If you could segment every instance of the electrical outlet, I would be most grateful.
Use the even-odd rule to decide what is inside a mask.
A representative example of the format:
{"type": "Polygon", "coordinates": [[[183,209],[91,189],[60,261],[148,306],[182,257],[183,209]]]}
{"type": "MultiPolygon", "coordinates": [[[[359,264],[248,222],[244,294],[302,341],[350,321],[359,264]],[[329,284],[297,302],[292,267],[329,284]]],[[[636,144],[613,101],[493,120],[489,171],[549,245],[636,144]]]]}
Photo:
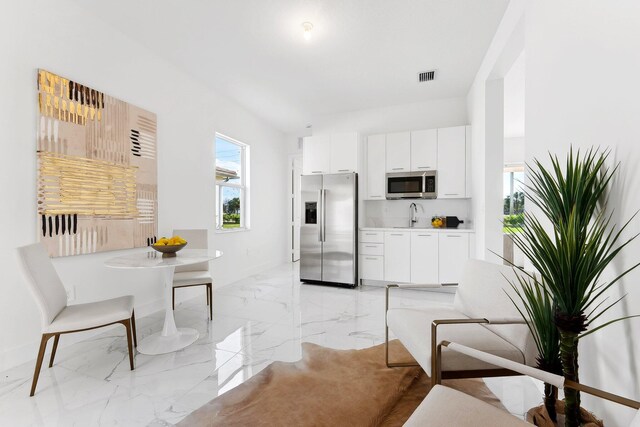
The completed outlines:
{"type": "Polygon", "coordinates": [[[75,286],[70,287],[72,288],[67,288],[66,291],[67,297],[67,301],[70,302],[74,301],[76,298],[75,286]]]}

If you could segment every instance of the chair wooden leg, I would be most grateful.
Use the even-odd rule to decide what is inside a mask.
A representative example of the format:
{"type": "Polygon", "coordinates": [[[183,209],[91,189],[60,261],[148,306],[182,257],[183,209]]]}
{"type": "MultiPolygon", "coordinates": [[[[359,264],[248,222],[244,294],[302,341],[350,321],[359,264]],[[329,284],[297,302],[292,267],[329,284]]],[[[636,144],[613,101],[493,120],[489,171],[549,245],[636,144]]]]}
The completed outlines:
{"type": "Polygon", "coordinates": [[[50,369],[53,365],[57,349],[59,341],[60,335],[61,334],[56,334],[54,340],[52,351],[50,359],[49,367],[50,369]]]}
{"type": "Polygon", "coordinates": [[[132,310],[131,322],[132,326],[133,337],[134,343],[134,345],[137,349],[137,333],[136,329],[135,312],[136,311],[132,310]]]}
{"type": "Polygon", "coordinates": [[[209,306],[210,302],[209,288],[209,284],[204,285],[206,286],[206,292],[207,306],[209,306]]]}
{"type": "Polygon", "coordinates": [[[208,290],[209,308],[210,321],[211,320],[213,320],[212,314],[213,308],[213,300],[212,289],[212,285],[211,283],[207,285],[208,290]]]}
{"type": "Polygon", "coordinates": [[[126,329],[127,334],[128,350],[129,354],[130,366],[131,370],[134,370],[133,348],[132,343],[132,336],[131,319],[126,319],[122,321],[126,329]]]}
{"type": "Polygon", "coordinates": [[[210,316],[210,320],[213,320],[213,291],[212,284],[209,284],[209,299],[210,303],[209,306],[210,316]]]}
{"type": "Polygon", "coordinates": [[[175,310],[175,288],[172,288],[172,309],[175,310]]]}
{"type": "Polygon", "coordinates": [[[43,360],[46,347],[48,340],[55,334],[42,334],[41,342],[36,362],[33,380],[31,389],[30,394],[31,397],[34,396],[43,360]]]}

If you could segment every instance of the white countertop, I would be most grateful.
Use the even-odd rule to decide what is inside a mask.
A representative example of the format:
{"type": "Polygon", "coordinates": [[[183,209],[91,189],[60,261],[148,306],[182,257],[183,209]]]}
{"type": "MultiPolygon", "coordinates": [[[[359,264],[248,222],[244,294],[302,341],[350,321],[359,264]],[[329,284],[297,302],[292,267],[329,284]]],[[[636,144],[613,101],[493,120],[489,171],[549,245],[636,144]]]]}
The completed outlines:
{"type": "Polygon", "coordinates": [[[457,228],[445,228],[423,227],[415,227],[411,228],[407,226],[408,227],[360,227],[360,231],[380,231],[384,232],[389,231],[407,231],[422,232],[426,231],[433,232],[455,232],[474,233],[475,231],[474,229],[461,226],[457,228]]]}

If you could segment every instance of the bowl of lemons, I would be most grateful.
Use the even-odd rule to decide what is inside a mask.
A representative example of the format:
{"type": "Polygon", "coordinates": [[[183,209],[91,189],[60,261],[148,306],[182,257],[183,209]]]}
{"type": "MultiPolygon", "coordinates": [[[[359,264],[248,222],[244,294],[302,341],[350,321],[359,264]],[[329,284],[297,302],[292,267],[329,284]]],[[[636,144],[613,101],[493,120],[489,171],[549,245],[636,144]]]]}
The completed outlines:
{"type": "Polygon", "coordinates": [[[175,257],[177,252],[182,249],[187,245],[187,241],[177,235],[170,238],[163,237],[157,240],[151,247],[157,251],[162,253],[163,258],[170,257],[175,257]]]}
{"type": "Polygon", "coordinates": [[[446,226],[446,219],[445,217],[437,216],[433,216],[431,221],[432,227],[437,228],[442,228],[446,226]]]}

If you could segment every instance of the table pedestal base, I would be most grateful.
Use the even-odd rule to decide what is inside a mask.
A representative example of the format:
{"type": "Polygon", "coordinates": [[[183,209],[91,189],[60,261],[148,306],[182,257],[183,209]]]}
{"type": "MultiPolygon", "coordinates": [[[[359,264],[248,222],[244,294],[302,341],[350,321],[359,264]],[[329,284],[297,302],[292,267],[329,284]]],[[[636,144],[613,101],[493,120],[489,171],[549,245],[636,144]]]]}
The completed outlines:
{"type": "Polygon", "coordinates": [[[194,343],[200,335],[196,329],[188,328],[176,328],[172,302],[173,280],[175,268],[173,265],[162,268],[164,282],[165,304],[165,318],[162,332],[154,334],[142,340],[138,345],[137,349],[140,353],[150,355],[164,354],[180,350],[194,343]]]}
{"type": "Polygon", "coordinates": [[[163,336],[160,332],[147,337],[139,343],[137,349],[139,353],[149,355],[155,355],[168,353],[180,350],[192,344],[198,339],[199,335],[197,330],[190,328],[178,328],[176,333],[168,336],[163,336]]]}

